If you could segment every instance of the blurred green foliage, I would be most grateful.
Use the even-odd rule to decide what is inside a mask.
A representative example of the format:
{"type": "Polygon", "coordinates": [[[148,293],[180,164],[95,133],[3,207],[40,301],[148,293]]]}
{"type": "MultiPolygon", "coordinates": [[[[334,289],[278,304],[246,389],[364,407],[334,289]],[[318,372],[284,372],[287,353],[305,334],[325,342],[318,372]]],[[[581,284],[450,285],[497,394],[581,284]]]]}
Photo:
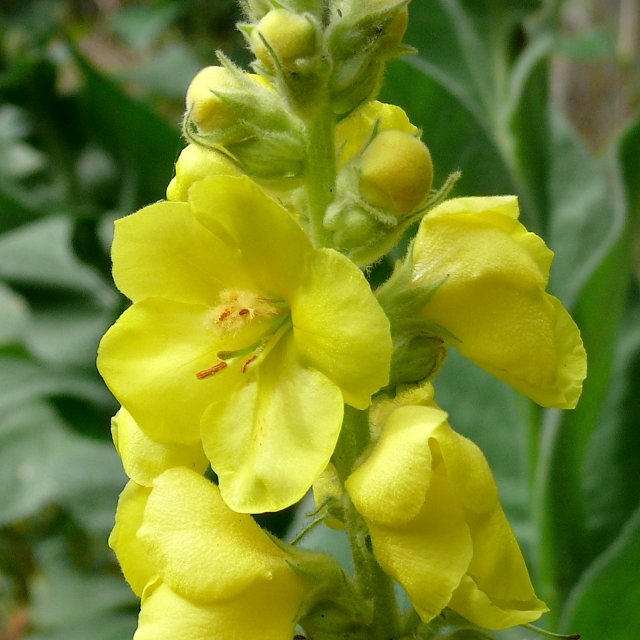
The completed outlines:
{"type": "MultiPolygon", "coordinates": [[[[574,412],[543,411],[452,354],[437,385],[441,404],[450,408],[452,424],[480,444],[493,466],[506,510],[525,549],[541,596],[553,607],[543,624],[564,631],[581,631],[585,639],[635,640],[640,626],[640,586],[635,575],[640,558],[640,476],[636,470],[640,447],[640,306],[637,257],[640,204],[640,125],[638,119],[638,24],[634,41],[616,20],[625,11],[625,0],[599,15],[606,2],[547,2],[532,0],[413,0],[409,40],[419,55],[390,65],[382,98],[403,106],[424,132],[436,164],[436,185],[452,170],[464,171],[455,195],[518,193],[525,222],[556,251],[552,288],[577,317],[589,354],[589,376],[581,404],[574,412]]],[[[123,640],[132,636],[138,609],[106,545],[118,495],[125,479],[110,441],[109,418],[118,409],[94,370],[95,351],[101,335],[126,304],[110,283],[109,248],[113,220],[163,196],[181,145],[179,127],[185,88],[199,67],[213,63],[217,47],[242,64],[249,59],[232,25],[240,16],[231,0],[119,2],[4,1],[0,20],[0,492],[0,639],[123,640]]],[[[503,636],[520,639],[527,633],[519,629],[503,636]]]]}

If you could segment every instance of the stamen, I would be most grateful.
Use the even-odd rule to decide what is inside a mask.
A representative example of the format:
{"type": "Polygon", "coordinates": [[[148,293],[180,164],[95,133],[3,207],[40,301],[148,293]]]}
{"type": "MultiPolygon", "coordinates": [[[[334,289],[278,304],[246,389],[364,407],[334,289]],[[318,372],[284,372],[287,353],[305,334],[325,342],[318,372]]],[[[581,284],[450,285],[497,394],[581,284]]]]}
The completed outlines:
{"type": "Polygon", "coordinates": [[[249,308],[243,308],[238,311],[238,315],[243,316],[244,316],[251,313],[249,308]]]}
{"type": "Polygon", "coordinates": [[[222,311],[218,317],[218,322],[222,322],[231,315],[232,311],[229,309],[224,309],[226,310],[222,311]]]}
{"type": "Polygon", "coordinates": [[[256,360],[258,356],[257,354],[254,354],[246,360],[243,364],[241,368],[241,372],[244,373],[246,372],[247,368],[252,362],[256,360]]]}
{"type": "Polygon", "coordinates": [[[224,369],[228,366],[227,362],[222,361],[208,369],[203,370],[196,373],[196,377],[200,380],[205,379],[216,374],[224,369]]]}

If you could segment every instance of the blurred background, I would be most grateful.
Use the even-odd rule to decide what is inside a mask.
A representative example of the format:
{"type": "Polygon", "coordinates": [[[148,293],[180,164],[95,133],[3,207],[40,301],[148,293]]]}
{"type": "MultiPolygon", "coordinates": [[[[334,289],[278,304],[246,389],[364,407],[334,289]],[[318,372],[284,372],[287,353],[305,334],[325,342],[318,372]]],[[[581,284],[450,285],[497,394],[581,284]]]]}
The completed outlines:
{"type": "MultiPolygon", "coordinates": [[[[541,624],[555,630],[582,632],[585,639],[637,640],[640,624],[640,299],[638,295],[638,217],[640,213],[640,9],[637,0],[413,0],[407,41],[418,49],[418,55],[390,63],[381,99],[402,106],[423,131],[436,165],[436,187],[452,170],[463,170],[454,195],[519,194],[526,226],[543,236],[556,253],[551,288],[574,313],[588,349],[590,373],[581,405],[573,412],[543,411],[452,354],[436,387],[440,403],[450,411],[452,426],[480,443],[494,469],[506,510],[525,551],[539,593],[553,608],[541,624]]],[[[125,478],[110,440],[109,419],[118,408],[94,370],[98,339],[127,305],[111,283],[109,252],[113,220],[163,196],[181,146],[180,126],[185,88],[200,67],[214,63],[217,48],[244,66],[250,58],[234,25],[242,17],[232,0],[84,1],[4,0],[0,12],[0,640],[125,640],[133,635],[138,607],[105,543],[125,478]]],[[[282,536],[298,518],[293,511],[261,521],[282,536]]],[[[324,549],[340,542],[318,534],[310,543],[324,549]]],[[[515,630],[499,637],[522,639],[530,632],[515,630]]]]}

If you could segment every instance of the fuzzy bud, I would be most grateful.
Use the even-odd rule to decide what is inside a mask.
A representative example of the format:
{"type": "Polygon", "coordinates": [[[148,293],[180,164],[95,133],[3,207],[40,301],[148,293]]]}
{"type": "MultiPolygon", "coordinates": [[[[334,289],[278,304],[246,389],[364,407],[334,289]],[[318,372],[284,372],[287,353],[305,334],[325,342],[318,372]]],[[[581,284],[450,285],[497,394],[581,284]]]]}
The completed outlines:
{"type": "Polygon", "coordinates": [[[237,88],[236,84],[232,75],[228,70],[220,66],[208,66],[201,70],[193,79],[188,88],[186,96],[186,108],[192,122],[202,131],[208,131],[213,129],[231,126],[235,123],[236,117],[235,111],[232,106],[227,103],[214,93],[218,90],[232,90],[237,88]]]}
{"type": "Polygon", "coordinates": [[[275,55],[282,66],[287,69],[295,66],[296,60],[313,55],[316,47],[316,34],[314,24],[304,16],[282,9],[273,9],[264,16],[252,31],[250,38],[252,48],[257,58],[269,69],[273,69],[274,62],[271,56],[275,55]]]}
{"type": "Polygon", "coordinates": [[[398,130],[387,130],[378,134],[364,151],[360,159],[360,193],[363,199],[372,206],[400,215],[408,213],[417,207],[429,193],[433,179],[433,166],[429,150],[424,143],[412,135],[398,130]]]}

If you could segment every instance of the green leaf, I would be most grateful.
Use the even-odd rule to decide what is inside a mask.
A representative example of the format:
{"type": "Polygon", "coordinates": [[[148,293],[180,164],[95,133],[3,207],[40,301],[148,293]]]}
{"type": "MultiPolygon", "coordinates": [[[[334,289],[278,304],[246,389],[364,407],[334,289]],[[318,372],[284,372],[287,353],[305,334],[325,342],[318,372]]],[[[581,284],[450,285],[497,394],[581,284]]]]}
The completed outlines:
{"type": "Polygon", "coordinates": [[[61,288],[73,291],[89,293],[107,302],[114,300],[114,292],[96,273],[76,258],[71,244],[73,228],[72,221],[66,216],[52,216],[28,224],[0,236],[0,277],[13,283],[32,286],[61,288]]]}
{"type": "Polygon", "coordinates": [[[44,397],[68,395],[84,399],[101,408],[110,409],[113,404],[113,400],[103,384],[99,382],[97,376],[88,376],[86,370],[47,366],[16,357],[0,356],[0,416],[18,406],[27,406],[32,402],[44,397]]]}
{"type": "MultiPolygon", "coordinates": [[[[37,296],[33,294],[29,320],[24,337],[24,342],[30,352],[37,359],[57,365],[67,365],[84,367],[94,362],[99,340],[113,320],[115,313],[115,304],[104,304],[85,295],[39,292],[37,296]]],[[[115,302],[119,298],[111,296],[115,302]]]]}
{"type": "Polygon", "coordinates": [[[611,168],[606,159],[594,157],[560,114],[553,110],[551,121],[550,160],[549,198],[551,208],[548,241],[550,246],[556,253],[553,266],[553,291],[569,308],[574,306],[583,287],[603,262],[607,254],[620,238],[625,226],[625,207],[614,196],[611,190],[611,168]]]}
{"type": "Polygon", "coordinates": [[[125,480],[117,455],[111,444],[82,437],[69,430],[48,404],[41,402],[33,402],[3,413],[0,422],[0,526],[33,516],[46,506],[53,503],[64,505],[68,503],[90,507],[86,521],[95,526],[97,531],[105,534],[112,524],[117,495],[125,480]],[[106,515],[104,504],[91,505],[87,500],[87,494],[106,495],[111,503],[110,514],[106,515]]]}
{"type": "Polygon", "coordinates": [[[117,35],[133,47],[144,49],[150,47],[159,37],[165,33],[169,27],[184,10],[184,6],[177,2],[167,2],[146,6],[125,6],[110,17],[111,26],[117,35]]]}
{"type": "Polygon", "coordinates": [[[585,476],[585,499],[588,537],[587,546],[595,552],[600,552],[612,543],[628,519],[629,515],[640,502],[640,476],[637,472],[637,462],[640,457],[640,441],[637,436],[640,422],[640,314],[640,292],[635,286],[631,293],[636,305],[627,312],[617,349],[611,379],[616,383],[611,385],[608,397],[587,452],[584,466],[588,471],[585,476]]]}
{"type": "Polygon", "coordinates": [[[154,55],[146,64],[131,69],[122,75],[123,80],[136,82],[154,94],[163,96],[183,102],[189,83],[203,65],[190,48],[180,43],[170,43],[154,55]]]}
{"type": "Polygon", "coordinates": [[[0,346],[18,341],[23,334],[28,315],[28,309],[25,300],[0,281],[0,346]]]}
{"type": "Polygon", "coordinates": [[[573,589],[561,619],[561,628],[567,630],[583,630],[586,637],[621,640],[637,640],[640,624],[640,583],[638,582],[636,569],[640,566],[640,506],[633,514],[615,541],[587,570],[573,589]]]}
{"type": "Polygon", "coordinates": [[[169,123],[148,106],[128,96],[114,81],[98,72],[91,64],[76,51],[75,56],[85,81],[81,94],[82,113],[89,131],[117,158],[124,168],[129,188],[132,192],[132,202],[126,205],[134,208],[162,198],[173,171],[173,165],[181,146],[179,127],[169,123]]]}
{"type": "MultiPolygon", "coordinates": [[[[56,637],[73,638],[93,638],[123,640],[131,635],[115,635],[116,631],[131,633],[135,627],[135,617],[127,615],[125,624],[122,614],[115,613],[117,608],[133,604],[135,599],[123,579],[116,575],[104,575],[97,572],[89,572],[78,567],[67,542],[62,538],[53,538],[39,544],[36,550],[37,561],[40,571],[31,582],[32,603],[30,609],[30,620],[35,627],[47,632],[46,638],[56,637]],[[99,630],[99,621],[107,624],[107,629],[99,630]],[[111,621],[116,624],[116,628],[110,628],[111,621]],[[54,635],[65,631],[68,635],[54,635]],[[86,635],[79,637],[81,629],[86,635]]],[[[43,637],[35,634],[34,638],[43,637]]]]}
{"type": "Polygon", "coordinates": [[[556,612],[571,586],[601,549],[593,548],[587,534],[587,507],[584,494],[584,478],[590,471],[585,465],[585,455],[602,411],[611,380],[614,351],[629,289],[634,232],[640,217],[640,166],[638,162],[640,146],[640,122],[625,134],[617,151],[615,171],[610,174],[618,189],[609,191],[612,208],[599,212],[594,209],[591,215],[605,216],[608,211],[615,211],[613,226],[615,241],[608,233],[602,239],[606,252],[582,289],[573,315],[581,329],[588,357],[588,373],[581,400],[576,409],[570,412],[548,412],[543,426],[541,452],[536,480],[536,515],[540,524],[539,550],[544,579],[542,596],[556,612]]]}

